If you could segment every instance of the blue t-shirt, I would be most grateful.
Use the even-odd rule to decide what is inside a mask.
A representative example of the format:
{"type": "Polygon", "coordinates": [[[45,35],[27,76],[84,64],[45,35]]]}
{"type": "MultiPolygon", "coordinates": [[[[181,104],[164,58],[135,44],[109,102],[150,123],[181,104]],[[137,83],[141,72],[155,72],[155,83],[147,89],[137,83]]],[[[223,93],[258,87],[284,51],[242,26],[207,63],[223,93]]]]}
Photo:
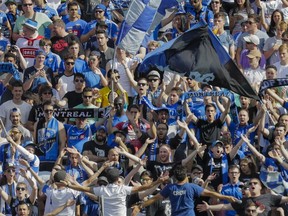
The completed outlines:
{"type": "Polygon", "coordinates": [[[170,184],[165,187],[160,193],[162,197],[167,198],[168,196],[171,203],[172,215],[173,216],[195,216],[194,207],[194,199],[200,197],[204,189],[201,187],[195,184],[191,183],[186,183],[182,185],[174,184],[170,184]]]}

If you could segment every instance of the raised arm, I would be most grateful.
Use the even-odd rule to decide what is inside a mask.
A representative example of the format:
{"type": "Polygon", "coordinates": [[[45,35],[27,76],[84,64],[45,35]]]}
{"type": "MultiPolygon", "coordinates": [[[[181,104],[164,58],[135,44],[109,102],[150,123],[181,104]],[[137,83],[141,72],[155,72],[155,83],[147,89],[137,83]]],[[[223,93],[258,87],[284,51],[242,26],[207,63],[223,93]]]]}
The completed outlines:
{"type": "Polygon", "coordinates": [[[266,92],[268,94],[273,98],[279,103],[283,106],[285,102],[286,101],[279,96],[273,91],[271,89],[267,89],[266,92]]]}
{"type": "Polygon", "coordinates": [[[230,111],[231,102],[229,98],[228,99],[228,100],[226,104],[225,103],[225,108],[224,113],[223,111],[220,117],[220,121],[223,122],[224,122],[226,118],[230,111]]]}
{"type": "Polygon", "coordinates": [[[241,139],[246,143],[248,147],[251,151],[253,154],[254,155],[258,158],[260,162],[264,163],[266,158],[265,157],[265,156],[260,153],[250,142],[250,141],[245,135],[241,134],[241,139]]]}
{"type": "Polygon", "coordinates": [[[32,175],[36,180],[40,186],[41,187],[43,187],[45,185],[45,181],[41,178],[39,176],[33,169],[32,170],[29,164],[26,160],[22,159],[19,159],[19,163],[27,168],[27,170],[29,170],[32,175]]]}
{"type": "Polygon", "coordinates": [[[214,211],[229,210],[233,210],[233,208],[231,204],[222,204],[212,205],[208,205],[208,203],[204,201],[203,200],[203,204],[199,204],[196,206],[197,210],[197,211],[201,212],[210,211],[214,211]]]}
{"type": "Polygon", "coordinates": [[[37,186],[27,174],[26,170],[20,168],[20,173],[28,182],[32,189],[31,196],[30,194],[29,199],[32,204],[33,206],[36,200],[37,194],[37,186]]]}

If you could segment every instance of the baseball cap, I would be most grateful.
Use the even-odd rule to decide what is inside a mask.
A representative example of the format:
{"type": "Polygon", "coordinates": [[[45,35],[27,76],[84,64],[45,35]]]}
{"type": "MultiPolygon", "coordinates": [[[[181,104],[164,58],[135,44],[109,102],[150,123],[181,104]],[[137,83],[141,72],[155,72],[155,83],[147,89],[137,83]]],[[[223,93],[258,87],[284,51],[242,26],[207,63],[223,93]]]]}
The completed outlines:
{"type": "Polygon", "coordinates": [[[99,4],[95,6],[94,11],[99,10],[105,11],[106,10],[106,6],[102,4],[99,4]]]}
{"type": "Polygon", "coordinates": [[[260,51],[258,49],[256,50],[251,50],[247,56],[249,58],[253,58],[257,57],[261,58],[262,55],[260,51]]]}
{"type": "Polygon", "coordinates": [[[100,130],[104,130],[107,134],[107,128],[104,126],[102,125],[98,127],[97,130],[97,131],[100,130]]]}
{"type": "Polygon", "coordinates": [[[7,6],[12,3],[13,4],[17,5],[17,2],[14,0],[7,0],[5,3],[6,7],[7,6]]]}
{"type": "Polygon", "coordinates": [[[108,179],[104,176],[100,176],[97,181],[98,185],[101,185],[99,186],[104,185],[106,186],[108,183],[109,185],[108,179]]]}
{"type": "Polygon", "coordinates": [[[46,56],[46,54],[44,50],[40,49],[39,49],[35,51],[35,56],[42,55],[46,56]]]}
{"type": "Polygon", "coordinates": [[[28,141],[24,142],[23,146],[24,148],[28,146],[32,146],[32,147],[36,148],[36,144],[32,141],[28,141]]]}
{"type": "Polygon", "coordinates": [[[243,37],[244,41],[248,43],[252,43],[256,45],[259,45],[260,41],[258,36],[254,35],[250,35],[243,37]]]}
{"type": "Polygon", "coordinates": [[[198,165],[196,165],[191,168],[191,172],[193,172],[193,170],[197,169],[202,172],[203,172],[203,170],[202,166],[198,165]]]}
{"type": "Polygon", "coordinates": [[[149,72],[147,77],[149,78],[151,76],[158,77],[160,80],[160,75],[158,71],[154,70],[153,70],[149,72]]]}
{"type": "Polygon", "coordinates": [[[27,19],[25,23],[21,24],[24,26],[24,25],[29,28],[36,31],[38,28],[37,29],[38,22],[34,20],[30,19],[27,19]]]}
{"type": "Polygon", "coordinates": [[[5,163],[4,168],[4,170],[6,170],[10,168],[11,168],[15,169],[15,165],[12,163],[5,163]]]}
{"type": "Polygon", "coordinates": [[[224,143],[222,141],[218,140],[217,140],[213,142],[211,146],[212,147],[216,146],[217,144],[221,144],[219,145],[224,146],[224,143]]]}
{"type": "Polygon", "coordinates": [[[10,110],[10,115],[13,113],[19,113],[21,116],[21,112],[19,108],[15,107],[10,110]]]}

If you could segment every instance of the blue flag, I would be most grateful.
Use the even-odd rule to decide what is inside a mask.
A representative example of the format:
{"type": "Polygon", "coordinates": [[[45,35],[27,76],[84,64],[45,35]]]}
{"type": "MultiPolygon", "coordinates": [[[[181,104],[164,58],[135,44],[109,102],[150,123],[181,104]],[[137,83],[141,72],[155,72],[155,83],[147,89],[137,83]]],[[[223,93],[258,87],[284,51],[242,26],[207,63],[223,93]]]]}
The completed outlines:
{"type": "Polygon", "coordinates": [[[167,70],[196,80],[202,83],[207,83],[211,85],[226,88],[240,95],[259,100],[257,93],[253,89],[247,80],[230,57],[229,55],[218,39],[208,27],[205,22],[200,21],[189,30],[177,38],[168,42],[147,55],[138,69],[139,76],[146,76],[152,68],[162,71],[167,70]]]}

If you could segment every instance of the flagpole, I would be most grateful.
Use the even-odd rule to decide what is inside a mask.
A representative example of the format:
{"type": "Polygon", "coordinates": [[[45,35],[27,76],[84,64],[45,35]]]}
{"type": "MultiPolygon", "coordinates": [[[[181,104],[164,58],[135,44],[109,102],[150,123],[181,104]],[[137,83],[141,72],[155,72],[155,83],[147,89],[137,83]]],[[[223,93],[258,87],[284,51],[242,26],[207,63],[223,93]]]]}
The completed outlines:
{"type": "Polygon", "coordinates": [[[114,75],[115,61],[116,57],[116,53],[117,47],[115,42],[114,54],[113,55],[112,66],[111,71],[112,69],[111,74],[111,79],[112,85],[111,83],[112,87],[111,85],[112,99],[113,104],[114,102],[114,79],[112,77],[113,73],[114,75]]]}

